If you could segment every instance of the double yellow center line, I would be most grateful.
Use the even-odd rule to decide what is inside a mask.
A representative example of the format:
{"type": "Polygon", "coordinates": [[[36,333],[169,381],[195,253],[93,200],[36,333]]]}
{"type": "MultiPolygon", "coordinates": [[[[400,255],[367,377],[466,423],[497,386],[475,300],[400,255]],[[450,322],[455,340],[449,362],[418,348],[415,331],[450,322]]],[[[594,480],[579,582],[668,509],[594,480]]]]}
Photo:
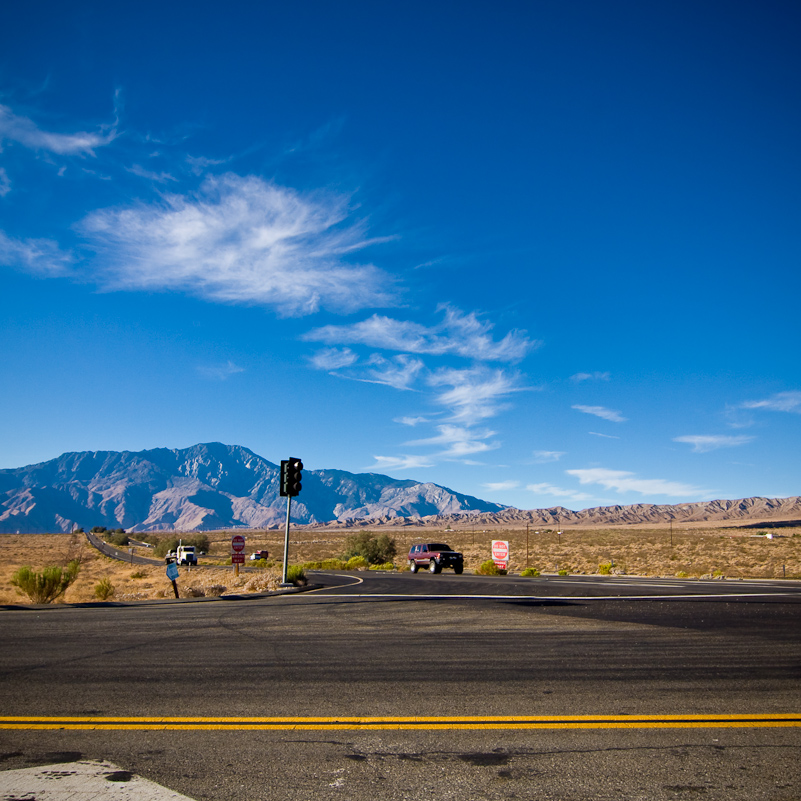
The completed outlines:
{"type": "Polygon", "coordinates": [[[591,715],[545,716],[356,717],[88,717],[54,717],[14,716],[0,717],[0,729],[51,730],[286,730],[313,730],[346,729],[352,730],[523,729],[718,728],[801,727],[801,713],[773,714],[713,715],[591,715]]]}

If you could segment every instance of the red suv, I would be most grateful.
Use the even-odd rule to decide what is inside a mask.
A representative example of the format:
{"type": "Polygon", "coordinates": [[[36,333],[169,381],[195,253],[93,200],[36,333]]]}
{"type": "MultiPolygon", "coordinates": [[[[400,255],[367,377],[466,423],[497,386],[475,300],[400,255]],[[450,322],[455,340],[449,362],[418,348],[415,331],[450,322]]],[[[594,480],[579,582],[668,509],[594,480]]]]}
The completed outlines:
{"type": "Polygon", "coordinates": [[[416,573],[421,566],[427,567],[431,573],[440,573],[443,567],[452,568],[457,575],[463,573],[464,565],[462,553],[453,551],[448,544],[440,543],[421,543],[412,546],[407,557],[411,572],[416,573]]]}

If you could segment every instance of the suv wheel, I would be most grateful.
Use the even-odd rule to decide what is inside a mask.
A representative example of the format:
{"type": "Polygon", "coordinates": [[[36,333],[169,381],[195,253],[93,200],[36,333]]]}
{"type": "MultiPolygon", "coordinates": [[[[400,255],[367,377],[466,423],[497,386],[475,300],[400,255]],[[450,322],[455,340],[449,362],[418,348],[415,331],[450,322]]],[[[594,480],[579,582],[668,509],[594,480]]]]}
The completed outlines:
{"type": "Polygon", "coordinates": [[[462,574],[463,572],[463,565],[458,565],[454,567],[454,573],[457,574],[462,574]]]}
{"type": "Polygon", "coordinates": [[[418,571],[418,566],[416,562],[410,559],[409,563],[409,567],[410,571],[414,574],[418,571]]]}
{"type": "Polygon", "coordinates": [[[432,559],[429,566],[429,571],[433,574],[439,573],[441,569],[440,565],[436,561],[432,559]]]}

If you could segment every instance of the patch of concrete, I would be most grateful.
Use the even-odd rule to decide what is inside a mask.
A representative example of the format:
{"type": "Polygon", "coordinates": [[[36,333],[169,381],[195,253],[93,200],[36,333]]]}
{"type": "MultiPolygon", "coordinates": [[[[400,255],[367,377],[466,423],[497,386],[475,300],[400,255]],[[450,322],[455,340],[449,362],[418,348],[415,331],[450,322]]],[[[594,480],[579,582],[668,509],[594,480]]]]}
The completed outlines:
{"type": "Polygon", "coordinates": [[[92,760],[81,761],[5,771],[0,771],[0,801],[194,801],[188,797],[133,774],[108,761],[92,760]]]}

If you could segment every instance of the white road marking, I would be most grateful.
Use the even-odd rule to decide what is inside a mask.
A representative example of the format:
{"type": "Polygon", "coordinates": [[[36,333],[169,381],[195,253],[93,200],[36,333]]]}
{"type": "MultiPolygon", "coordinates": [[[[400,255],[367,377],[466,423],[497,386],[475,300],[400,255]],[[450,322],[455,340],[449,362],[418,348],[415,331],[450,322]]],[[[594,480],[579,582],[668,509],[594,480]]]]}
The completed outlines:
{"type": "MultiPolygon", "coordinates": [[[[448,599],[500,600],[573,601],[657,600],[698,599],[710,599],[723,600],[737,598],[800,598],[801,593],[758,593],[747,592],[737,593],[702,594],[702,593],[662,595],[628,595],[582,596],[555,595],[551,596],[538,595],[487,595],[465,594],[400,594],[378,593],[332,593],[323,597],[334,599],[348,598],[357,599],[401,599],[411,601],[417,600],[448,599]]],[[[301,601],[311,593],[275,596],[282,599],[301,601]]]]}

